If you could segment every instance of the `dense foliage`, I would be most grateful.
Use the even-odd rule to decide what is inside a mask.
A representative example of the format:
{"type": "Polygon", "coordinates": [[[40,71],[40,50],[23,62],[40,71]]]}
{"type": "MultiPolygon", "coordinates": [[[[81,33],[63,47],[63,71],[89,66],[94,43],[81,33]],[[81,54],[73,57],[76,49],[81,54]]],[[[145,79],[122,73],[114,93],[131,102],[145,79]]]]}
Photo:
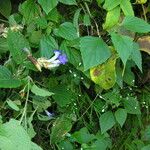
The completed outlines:
{"type": "Polygon", "coordinates": [[[149,114],[150,108],[150,63],[150,38],[149,34],[150,30],[150,3],[146,0],[43,0],[0,0],[0,104],[0,150],[56,150],[105,150],[109,149],[114,150],[150,150],[150,118],[149,114]]]}

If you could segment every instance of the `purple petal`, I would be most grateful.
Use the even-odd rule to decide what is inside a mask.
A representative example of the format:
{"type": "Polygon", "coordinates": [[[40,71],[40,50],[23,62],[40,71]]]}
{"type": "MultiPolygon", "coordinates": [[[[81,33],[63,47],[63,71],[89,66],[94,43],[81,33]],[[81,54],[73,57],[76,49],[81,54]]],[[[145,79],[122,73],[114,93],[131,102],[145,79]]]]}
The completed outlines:
{"type": "Polygon", "coordinates": [[[58,59],[60,62],[60,64],[64,64],[63,65],[67,63],[68,61],[67,56],[64,54],[60,55],[59,55],[58,59]]]}
{"type": "Polygon", "coordinates": [[[62,54],[61,50],[54,50],[55,55],[59,55],[62,54]]]}

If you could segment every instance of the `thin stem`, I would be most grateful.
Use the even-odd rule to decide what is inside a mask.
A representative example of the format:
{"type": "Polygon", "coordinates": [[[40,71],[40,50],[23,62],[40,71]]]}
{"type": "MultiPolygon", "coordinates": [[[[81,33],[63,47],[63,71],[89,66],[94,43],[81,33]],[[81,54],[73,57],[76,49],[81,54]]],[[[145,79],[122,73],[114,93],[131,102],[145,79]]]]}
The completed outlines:
{"type": "Polygon", "coordinates": [[[101,91],[95,96],[95,98],[94,99],[89,106],[85,111],[77,120],[78,121],[84,116],[94,103],[98,97],[101,91]]]}
{"type": "Polygon", "coordinates": [[[141,4],[143,12],[145,22],[146,21],[147,22],[146,12],[143,4],[141,4]]]}
{"type": "Polygon", "coordinates": [[[20,121],[20,125],[22,123],[24,116],[26,118],[27,105],[28,105],[29,92],[30,80],[31,79],[28,79],[27,88],[27,94],[24,108],[20,121]]]}
{"type": "Polygon", "coordinates": [[[8,21],[0,18],[0,21],[7,23],[8,23],[8,21]]]}

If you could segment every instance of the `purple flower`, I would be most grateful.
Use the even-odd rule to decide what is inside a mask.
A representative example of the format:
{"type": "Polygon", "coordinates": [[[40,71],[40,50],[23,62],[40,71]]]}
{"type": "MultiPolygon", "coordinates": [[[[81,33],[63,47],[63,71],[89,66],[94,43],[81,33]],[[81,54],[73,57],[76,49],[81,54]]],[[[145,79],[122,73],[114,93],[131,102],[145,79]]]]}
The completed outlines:
{"type": "Polygon", "coordinates": [[[67,56],[64,54],[60,55],[59,55],[58,59],[60,62],[60,64],[64,64],[63,65],[67,63],[68,61],[67,56]]]}
{"type": "Polygon", "coordinates": [[[63,64],[63,65],[67,63],[68,61],[66,54],[62,54],[62,51],[58,50],[54,50],[54,56],[48,60],[47,60],[50,64],[49,63],[48,68],[52,68],[57,67],[61,64],[63,64]]]}

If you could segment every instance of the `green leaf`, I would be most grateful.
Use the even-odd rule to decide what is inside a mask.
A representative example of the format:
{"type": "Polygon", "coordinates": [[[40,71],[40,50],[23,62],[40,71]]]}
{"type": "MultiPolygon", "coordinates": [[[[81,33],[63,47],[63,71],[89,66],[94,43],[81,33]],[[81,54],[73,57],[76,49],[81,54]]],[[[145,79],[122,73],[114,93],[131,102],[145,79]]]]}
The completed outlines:
{"type": "Polygon", "coordinates": [[[26,57],[25,53],[23,53],[22,49],[25,48],[26,48],[30,49],[29,44],[28,42],[22,34],[18,32],[9,31],[7,39],[8,39],[8,43],[9,49],[14,61],[18,64],[24,63],[23,62],[26,57]]]}
{"type": "Polygon", "coordinates": [[[141,71],[142,73],[142,58],[139,45],[136,43],[134,43],[133,48],[132,55],[131,53],[131,58],[135,63],[141,71]]]}
{"type": "Polygon", "coordinates": [[[52,52],[56,49],[58,49],[58,45],[54,38],[50,36],[43,36],[40,42],[40,49],[41,57],[43,57],[50,58],[54,53],[52,52]]]}
{"type": "Polygon", "coordinates": [[[149,150],[150,148],[150,144],[147,145],[141,148],[143,149],[140,150],[149,150]]]}
{"type": "Polygon", "coordinates": [[[38,87],[34,84],[31,89],[32,93],[36,94],[34,95],[43,96],[44,97],[53,95],[54,93],[48,91],[44,89],[38,87]]]}
{"type": "Polygon", "coordinates": [[[63,107],[75,100],[76,98],[75,94],[71,91],[66,89],[68,88],[64,86],[59,85],[61,86],[59,86],[55,87],[50,90],[56,94],[52,96],[56,102],[59,106],[63,107]]]}
{"type": "Polygon", "coordinates": [[[112,0],[114,1],[110,0],[105,0],[105,2],[103,6],[103,8],[107,10],[108,11],[112,10],[113,9],[119,5],[121,0],[112,0]]]}
{"type": "Polygon", "coordinates": [[[57,0],[38,0],[38,2],[41,6],[47,15],[53,8],[55,8],[57,6],[58,2],[57,0]]]}
{"type": "Polygon", "coordinates": [[[79,18],[81,10],[81,8],[77,9],[74,15],[73,22],[75,28],[76,28],[78,36],[79,36],[79,29],[80,31],[79,26],[79,18]]]}
{"type": "Polygon", "coordinates": [[[111,54],[109,49],[107,45],[101,38],[89,36],[88,36],[81,38],[80,45],[80,49],[83,61],[84,66],[84,70],[86,70],[90,69],[90,68],[98,65],[103,63],[109,58],[111,54]]]}
{"type": "Polygon", "coordinates": [[[9,100],[11,99],[7,100],[7,105],[8,103],[9,107],[16,111],[19,111],[20,110],[18,106],[11,100],[9,100]]]}
{"type": "Polygon", "coordinates": [[[34,0],[27,0],[19,6],[19,10],[23,16],[23,17],[25,20],[26,24],[28,24],[34,21],[34,19],[38,17],[39,15],[39,11],[40,13],[38,5],[36,4],[34,0]]]}
{"type": "Polygon", "coordinates": [[[126,69],[125,67],[123,78],[124,82],[131,86],[134,86],[135,82],[135,76],[133,72],[132,73],[132,68],[135,66],[132,61],[128,61],[126,65],[126,69]]]}
{"type": "Polygon", "coordinates": [[[90,16],[87,14],[85,14],[83,18],[83,24],[86,26],[90,26],[91,25],[90,16]]]}
{"type": "Polygon", "coordinates": [[[60,2],[64,4],[71,5],[77,5],[76,0],[57,0],[60,2]]]}
{"type": "Polygon", "coordinates": [[[126,63],[130,56],[133,50],[133,39],[127,36],[120,35],[115,33],[112,33],[111,36],[112,41],[117,52],[118,52],[119,56],[123,62],[123,63],[125,67],[126,63]]]}
{"type": "Polygon", "coordinates": [[[116,81],[116,75],[115,66],[117,57],[116,56],[112,56],[112,57],[108,59],[109,60],[104,63],[98,66],[94,67],[90,69],[90,74],[91,78],[94,82],[102,87],[102,88],[107,90],[108,89],[112,88],[114,85],[116,81]]]}
{"type": "Polygon", "coordinates": [[[66,140],[63,141],[59,143],[59,147],[60,149],[69,150],[74,150],[73,145],[70,141],[66,140]]]}
{"type": "Polygon", "coordinates": [[[74,26],[71,22],[66,22],[62,24],[61,24],[58,29],[55,29],[54,32],[56,35],[61,37],[67,40],[73,40],[78,38],[77,32],[75,27],[74,26]]]}
{"type": "Polygon", "coordinates": [[[0,88],[16,88],[20,86],[21,85],[21,81],[17,79],[15,79],[13,78],[11,73],[6,67],[2,66],[0,66],[0,88]]]}
{"type": "MultiPolygon", "coordinates": [[[[17,121],[13,119],[10,120],[10,121],[6,123],[1,125],[0,128],[0,149],[3,150],[31,150],[32,144],[31,140],[30,139],[30,138],[27,133],[21,125],[19,125],[19,121],[17,121]]],[[[39,150],[41,150],[40,147],[39,150]]]]}
{"type": "Polygon", "coordinates": [[[104,133],[113,127],[115,124],[116,123],[115,120],[113,113],[110,111],[109,111],[105,113],[100,116],[100,120],[98,121],[100,121],[100,125],[102,134],[104,133]]]}
{"type": "Polygon", "coordinates": [[[105,139],[99,139],[95,141],[92,145],[92,147],[95,147],[91,150],[107,150],[107,148],[109,144],[105,139]]]}
{"type": "Polygon", "coordinates": [[[149,24],[143,20],[139,18],[131,16],[127,16],[127,18],[126,16],[122,23],[122,26],[129,30],[134,31],[132,32],[142,33],[146,33],[150,32],[150,24],[149,24]]]}
{"type": "Polygon", "coordinates": [[[0,79],[0,88],[15,88],[20,87],[22,83],[21,82],[21,81],[17,79],[12,79],[14,78],[10,79],[12,78],[8,79],[0,79]]]}
{"type": "Polygon", "coordinates": [[[115,117],[117,121],[120,125],[122,127],[125,122],[127,117],[127,113],[125,109],[119,108],[115,113],[115,117]]]}
{"type": "Polygon", "coordinates": [[[61,141],[65,138],[66,133],[67,133],[71,130],[72,126],[71,121],[70,119],[63,115],[63,116],[60,117],[56,119],[56,120],[53,125],[52,130],[50,137],[51,143],[57,143],[61,141]]]}
{"type": "Polygon", "coordinates": [[[0,0],[0,13],[6,18],[8,18],[10,16],[12,8],[11,5],[11,1],[9,0],[0,0]]]}
{"type": "Polygon", "coordinates": [[[76,141],[81,144],[83,143],[87,143],[93,141],[91,140],[95,139],[95,136],[94,135],[89,133],[87,129],[88,128],[83,127],[85,128],[80,129],[80,131],[77,131],[72,135],[73,139],[74,137],[76,141]]]}
{"type": "Polygon", "coordinates": [[[8,44],[6,39],[4,38],[0,38],[0,54],[5,53],[9,50],[8,44]]]}
{"type": "Polygon", "coordinates": [[[121,2],[120,6],[125,16],[134,16],[134,13],[131,2],[129,1],[131,0],[121,0],[121,2]]]}
{"type": "Polygon", "coordinates": [[[78,68],[81,61],[81,58],[80,51],[73,48],[71,48],[68,46],[66,41],[63,41],[60,47],[60,49],[62,49],[67,56],[69,63],[73,64],[76,68],[78,68]]]}
{"type": "Polygon", "coordinates": [[[127,113],[132,114],[141,114],[140,107],[138,102],[135,98],[131,97],[127,97],[127,99],[124,99],[123,104],[124,102],[124,106],[127,112],[127,113]]]}
{"type": "Polygon", "coordinates": [[[106,29],[106,30],[111,28],[118,23],[120,15],[120,7],[118,6],[113,9],[107,12],[106,19],[105,23],[103,24],[103,28],[106,29]]]}

